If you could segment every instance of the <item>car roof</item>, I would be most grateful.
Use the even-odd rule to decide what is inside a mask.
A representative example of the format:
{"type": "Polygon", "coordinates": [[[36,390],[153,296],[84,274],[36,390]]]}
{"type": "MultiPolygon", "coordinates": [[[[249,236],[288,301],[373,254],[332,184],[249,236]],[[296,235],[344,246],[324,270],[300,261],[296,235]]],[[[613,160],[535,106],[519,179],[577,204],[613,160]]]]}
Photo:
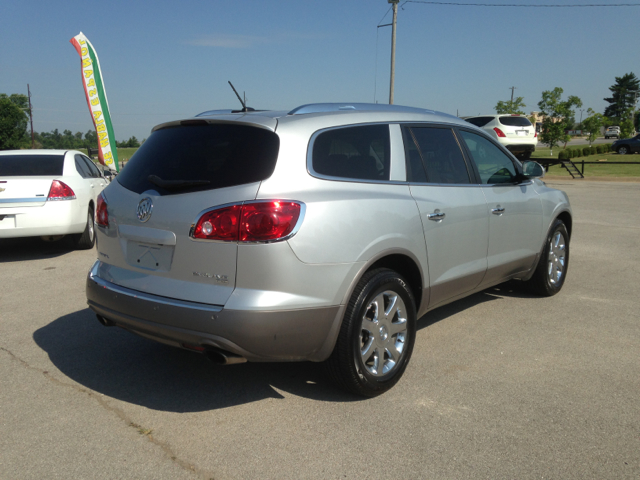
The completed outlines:
{"type": "Polygon", "coordinates": [[[25,149],[23,150],[10,150],[0,151],[0,155],[64,155],[68,152],[72,152],[87,155],[83,153],[75,150],[61,149],[25,149]]]}
{"type": "Polygon", "coordinates": [[[462,125],[466,123],[460,118],[444,113],[422,108],[383,104],[357,103],[324,103],[308,104],[297,107],[289,111],[268,111],[251,110],[247,111],[221,110],[205,111],[189,119],[178,120],[161,124],[153,128],[152,131],[174,126],[202,123],[229,123],[248,124],[274,130],[279,123],[295,122],[306,119],[323,117],[325,123],[335,122],[336,125],[350,123],[395,121],[402,122],[418,122],[422,121],[446,123],[454,123],[462,125]],[[351,118],[353,122],[345,122],[345,117],[351,118]]]}

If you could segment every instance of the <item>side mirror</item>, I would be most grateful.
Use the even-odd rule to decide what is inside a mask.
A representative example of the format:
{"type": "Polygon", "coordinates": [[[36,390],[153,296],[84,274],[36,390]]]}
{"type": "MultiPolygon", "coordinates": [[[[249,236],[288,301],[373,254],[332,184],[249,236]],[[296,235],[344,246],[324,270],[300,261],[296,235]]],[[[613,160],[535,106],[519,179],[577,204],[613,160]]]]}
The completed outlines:
{"type": "Polygon", "coordinates": [[[527,178],[541,178],[545,176],[545,171],[543,167],[538,163],[534,161],[522,161],[523,171],[523,175],[527,178]]]}

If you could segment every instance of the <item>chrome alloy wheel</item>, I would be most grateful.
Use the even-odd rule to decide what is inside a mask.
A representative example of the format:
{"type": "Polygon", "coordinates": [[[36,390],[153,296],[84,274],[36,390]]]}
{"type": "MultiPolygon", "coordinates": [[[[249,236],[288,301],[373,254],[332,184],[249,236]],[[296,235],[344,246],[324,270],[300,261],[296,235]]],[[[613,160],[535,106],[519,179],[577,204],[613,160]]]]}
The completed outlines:
{"type": "Polygon", "coordinates": [[[87,225],[90,240],[94,240],[93,239],[95,235],[94,228],[94,220],[93,215],[91,211],[88,212],[87,225]]]}
{"type": "Polygon", "coordinates": [[[407,335],[407,328],[406,307],[401,297],[395,292],[388,290],[377,295],[366,308],[362,321],[360,336],[360,352],[362,363],[368,372],[372,375],[378,377],[385,375],[392,371],[398,363],[404,349],[407,335]]]}
{"type": "Polygon", "coordinates": [[[566,250],[566,246],[565,239],[561,232],[556,231],[553,236],[550,243],[548,258],[548,280],[551,285],[556,285],[561,283],[565,268],[566,250]]]}

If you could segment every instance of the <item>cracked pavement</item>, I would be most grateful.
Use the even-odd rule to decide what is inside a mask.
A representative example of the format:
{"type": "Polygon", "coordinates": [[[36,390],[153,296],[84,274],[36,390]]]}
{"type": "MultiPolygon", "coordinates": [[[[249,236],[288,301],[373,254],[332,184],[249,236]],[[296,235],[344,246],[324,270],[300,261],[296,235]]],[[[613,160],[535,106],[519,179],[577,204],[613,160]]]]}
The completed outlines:
{"type": "Polygon", "coordinates": [[[492,478],[635,479],[640,477],[640,298],[637,293],[640,280],[640,184],[551,180],[547,183],[569,192],[575,215],[569,272],[563,292],[547,300],[522,294],[508,285],[486,291],[431,312],[421,319],[412,360],[401,382],[387,394],[366,401],[333,389],[316,364],[243,364],[224,367],[212,365],[201,355],[164,346],[115,328],[102,328],[86,305],[84,283],[96,251],[72,251],[63,243],[43,243],[35,239],[0,240],[0,479],[231,479],[492,478]]]}

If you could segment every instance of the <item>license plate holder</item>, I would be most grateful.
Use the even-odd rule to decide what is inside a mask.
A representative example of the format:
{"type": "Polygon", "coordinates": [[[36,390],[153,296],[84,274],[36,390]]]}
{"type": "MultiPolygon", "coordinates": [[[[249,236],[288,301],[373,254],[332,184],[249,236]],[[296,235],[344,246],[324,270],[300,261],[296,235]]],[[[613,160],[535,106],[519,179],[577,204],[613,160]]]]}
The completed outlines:
{"type": "Polygon", "coordinates": [[[160,271],[170,271],[172,260],[174,250],[174,246],[149,244],[132,241],[127,241],[127,263],[133,266],[149,270],[160,271]]]}

